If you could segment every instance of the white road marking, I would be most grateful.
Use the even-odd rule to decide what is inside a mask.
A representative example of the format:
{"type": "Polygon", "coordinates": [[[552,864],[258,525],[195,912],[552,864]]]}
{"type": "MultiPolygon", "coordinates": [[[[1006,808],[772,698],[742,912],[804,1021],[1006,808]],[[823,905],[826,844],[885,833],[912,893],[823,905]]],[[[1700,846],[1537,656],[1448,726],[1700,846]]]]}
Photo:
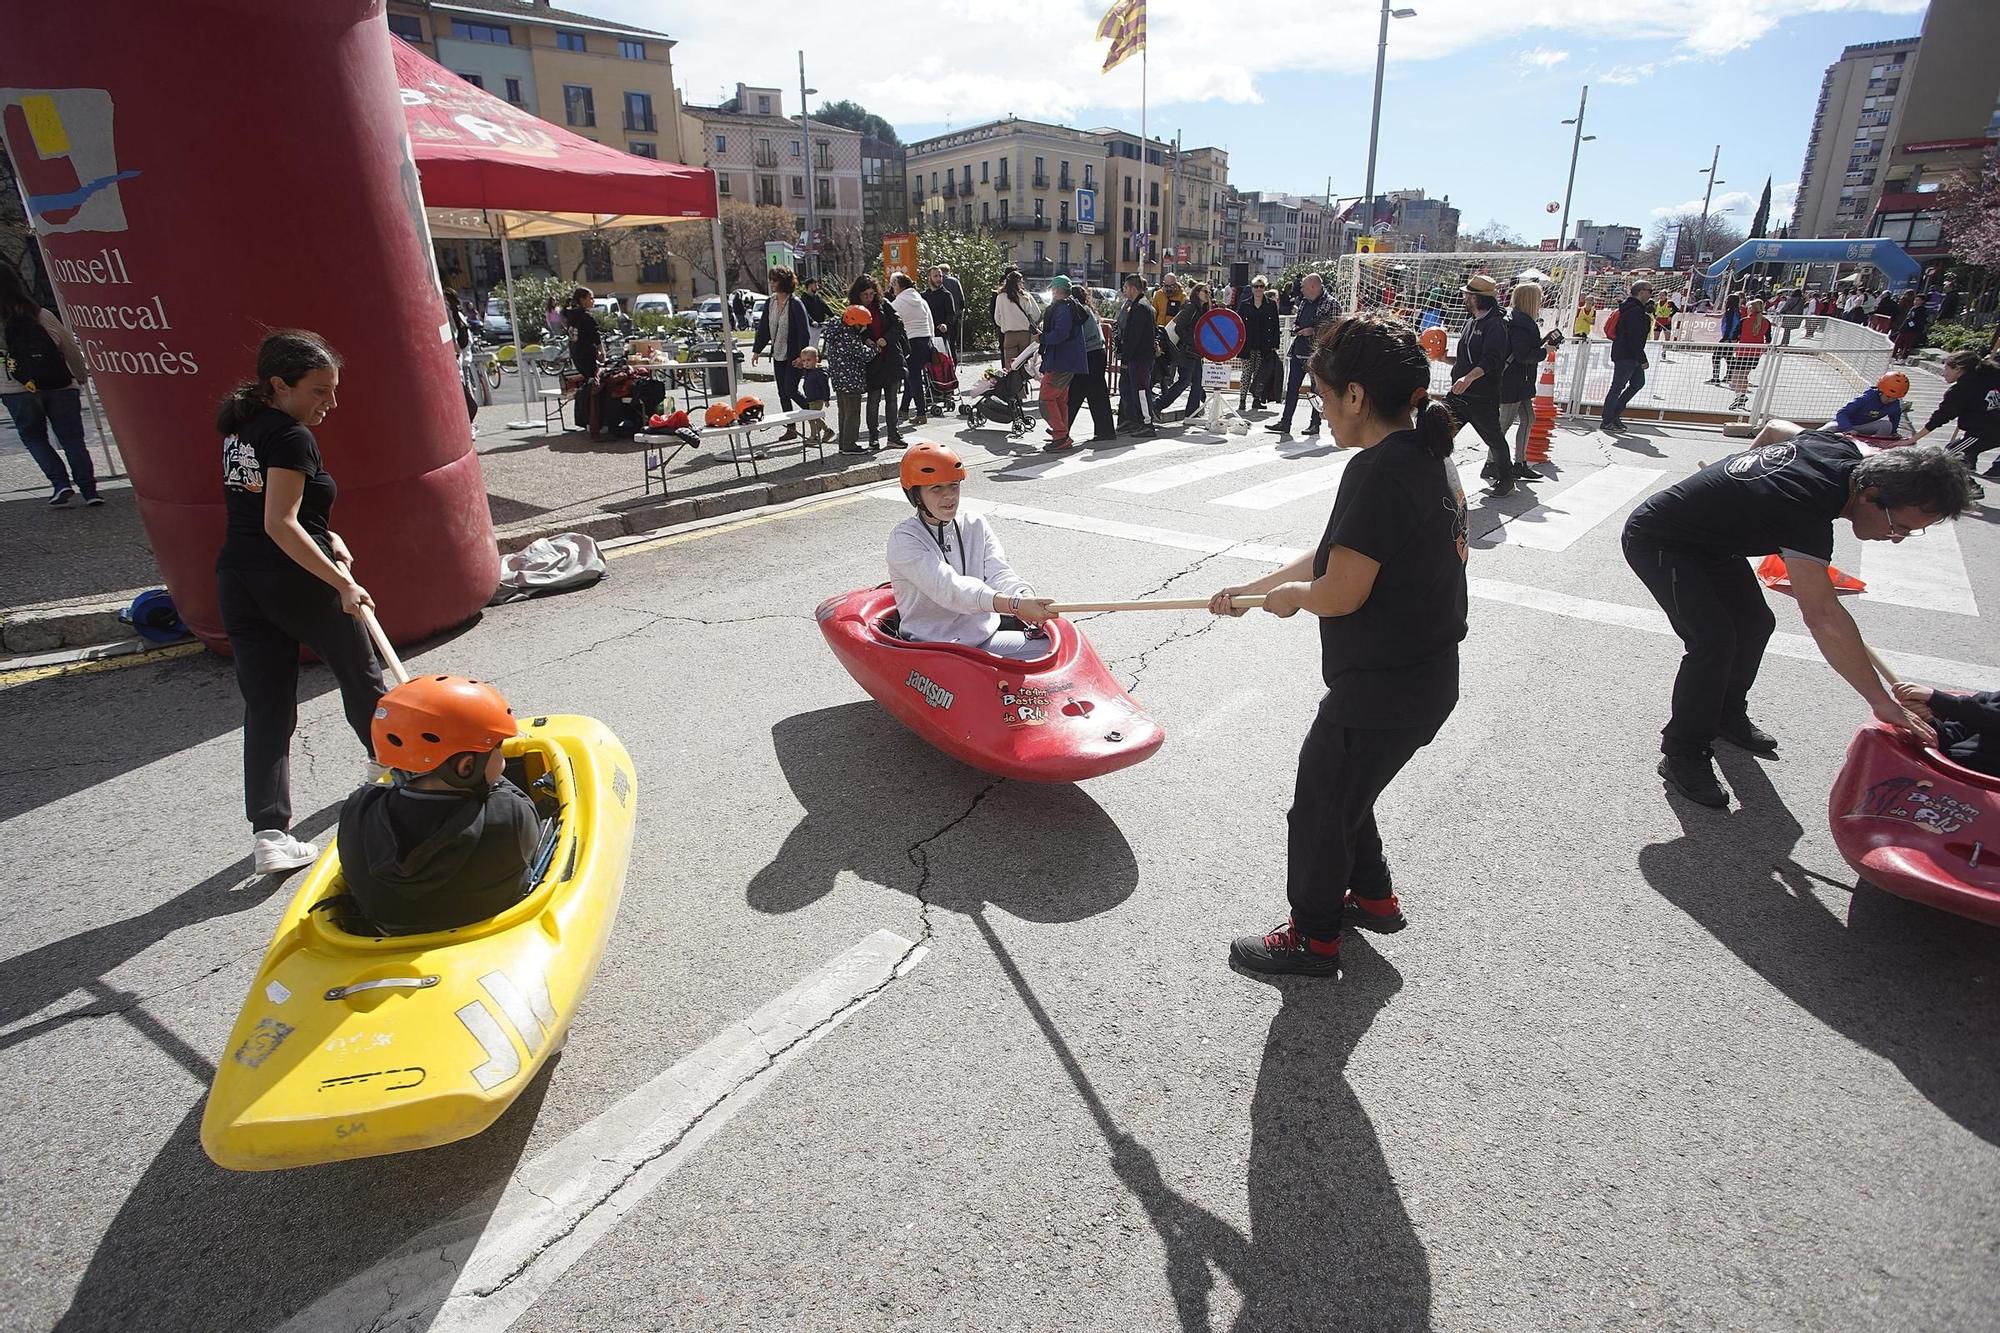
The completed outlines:
{"type": "Polygon", "coordinates": [[[1858,575],[1867,586],[1860,599],[1972,616],[1979,614],[1954,523],[1945,521],[1928,528],[1922,536],[1906,539],[1900,543],[1870,542],[1864,545],[1858,575]]]}
{"type": "Polygon", "coordinates": [[[889,981],[906,973],[928,952],[886,929],[869,936],[748,1018],[730,1027],[519,1169],[496,1194],[490,1193],[287,1320],[277,1333],[321,1333],[328,1329],[495,1332],[511,1327],[561,1276],[807,1048],[865,1006],[889,981]]]}
{"type": "Polygon", "coordinates": [[[1292,471],[1277,479],[1210,500],[1213,504],[1258,511],[1265,511],[1337,489],[1348,463],[1358,451],[1345,451],[1323,466],[1292,471]]]}
{"type": "MultiPolygon", "coordinates": [[[[1276,565],[1285,565],[1305,553],[1301,549],[1239,542],[1223,538],[1021,506],[969,504],[981,511],[1034,524],[1120,538],[1173,549],[1196,551],[1276,565]]],[[[1473,577],[1467,580],[1471,597],[1546,611],[1563,616],[1669,636],[1674,634],[1663,613],[1655,608],[1611,603],[1500,581],[1473,577]]],[[[1974,684],[2000,675],[2000,667],[1963,662],[1912,653],[1880,649],[1880,656],[1912,678],[1947,684],[1974,684]]],[[[1783,632],[1774,635],[1767,650],[1781,656],[1821,663],[1824,659],[1809,635],[1783,632]]],[[[904,502],[894,491],[883,491],[883,498],[904,502]]]]}
{"type": "Polygon", "coordinates": [[[1049,455],[1017,465],[1011,465],[990,474],[994,478],[1004,480],[1037,479],[1058,479],[1121,463],[1155,457],[1196,447],[1202,441],[1182,438],[1156,438],[1108,448],[1049,455]]]}
{"type": "Polygon", "coordinates": [[[1598,470],[1520,515],[1511,516],[1499,530],[1498,543],[1558,553],[1569,548],[1576,540],[1662,478],[1660,471],[1613,464],[1598,470]]]}
{"type": "Polygon", "coordinates": [[[1204,458],[1147,472],[1139,476],[1100,484],[1103,488],[1137,494],[1154,494],[1178,487],[1296,457],[1317,450],[1315,445],[1283,444],[1271,443],[1225,453],[1213,453],[1204,458]]]}

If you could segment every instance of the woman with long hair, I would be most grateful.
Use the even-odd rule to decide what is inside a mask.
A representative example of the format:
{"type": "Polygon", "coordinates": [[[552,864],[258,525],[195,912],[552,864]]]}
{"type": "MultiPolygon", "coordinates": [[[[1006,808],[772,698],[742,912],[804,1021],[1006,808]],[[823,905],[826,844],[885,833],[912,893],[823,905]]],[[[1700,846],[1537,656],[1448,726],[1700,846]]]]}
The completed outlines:
{"type": "Polygon", "coordinates": [[[0,398],[23,443],[51,486],[50,507],[66,507],[79,492],[89,508],[103,505],[83,431],[81,389],[88,368],[74,339],[56,316],[37,303],[19,274],[8,264],[0,263],[0,398]],[[61,455],[48,439],[53,432],[61,455]]]}
{"type": "Polygon", "coordinates": [[[1265,276],[1260,274],[1251,280],[1248,299],[1241,302],[1238,308],[1247,328],[1239,393],[1238,412],[1244,411],[1247,402],[1251,411],[1263,411],[1267,398],[1279,395],[1266,393],[1267,381],[1278,378],[1283,373],[1278,363],[1280,332],[1277,297],[1270,292],[1265,276]]]}
{"type": "MultiPolygon", "coordinates": [[[[1958,350],[1945,357],[1940,372],[1948,387],[1937,408],[1910,442],[1915,445],[1943,426],[1956,423],[1963,436],[1953,448],[1963,459],[1968,471],[1976,471],[1980,454],[2000,445],[2000,358],[1983,358],[1972,350],[1958,350]]],[[[2000,481],[2000,457],[1981,476],[2000,481]]],[[[1977,481],[1972,483],[1975,498],[1983,498],[1985,493],[1977,481]]]]}
{"type": "Polygon", "coordinates": [[[1748,403],[1750,371],[1762,356],[1764,347],[1769,343],[1770,322],[1764,314],[1765,304],[1762,300],[1751,300],[1745,304],[1735,341],[1741,349],[1730,356],[1730,386],[1737,394],[1730,406],[1733,411],[1748,403]]]}
{"type": "MultiPolygon", "coordinates": [[[[287,329],[266,335],[257,354],[256,377],[237,386],[219,407],[215,425],[221,441],[227,532],[217,562],[219,605],[244,703],[244,785],[256,873],[269,874],[310,864],[318,850],[290,833],[289,747],[296,724],[300,648],[309,647],[332,670],[338,682],[348,723],[369,755],[373,712],[386,687],[372,647],[357,617],[373,600],[352,574],[353,553],[329,523],[337,492],[312,432],[336,406],[341,359],[316,333],[287,329]]],[[[370,779],[382,771],[370,760],[370,779]]]]}
{"type": "Polygon", "coordinates": [[[1544,295],[1539,283],[1524,280],[1513,287],[1509,301],[1510,309],[1506,320],[1511,356],[1501,378],[1500,413],[1502,434],[1513,432],[1513,475],[1516,480],[1535,482],[1547,479],[1527,462],[1526,451],[1534,417],[1535,379],[1546,341],[1539,325],[1544,295]]]}
{"type": "Polygon", "coordinates": [[[1010,367],[1023,351],[1033,344],[1041,329],[1043,312],[1040,302],[1026,290],[1020,271],[1010,267],[1004,275],[1001,287],[995,290],[992,305],[992,319],[1000,334],[1002,369],[1010,367]]]}
{"type": "Polygon", "coordinates": [[[1447,409],[1429,399],[1430,364],[1408,325],[1372,313],[1342,320],[1321,334],[1309,364],[1325,417],[1339,447],[1360,451],[1344,472],[1328,526],[1316,550],[1260,580],[1216,593],[1209,607],[1215,615],[1243,615],[1232,598],[1262,593],[1263,609],[1284,619],[1302,610],[1319,618],[1322,677],[1327,688],[1303,746],[1288,823],[1288,919],[1263,934],[1240,937],[1231,944],[1231,962],[1255,972],[1339,976],[1340,933],[1350,905],[1357,927],[1389,933],[1405,926],[1373,811],[1379,796],[1417,751],[1432,741],[1456,705],[1459,681],[1458,645],[1467,630],[1467,506],[1451,461],[1456,425],[1447,409]]]}
{"type": "Polygon", "coordinates": [[[567,331],[569,353],[576,372],[583,381],[576,394],[576,421],[578,429],[588,430],[590,426],[591,404],[596,392],[595,378],[601,361],[602,335],[594,315],[594,291],[579,285],[573,291],[564,313],[563,324],[567,331]]]}
{"type": "Polygon", "coordinates": [[[866,371],[868,448],[877,450],[881,416],[886,405],[888,447],[901,448],[907,445],[898,417],[897,396],[905,381],[907,339],[902,322],[891,305],[883,300],[874,279],[863,273],[852,282],[848,296],[849,306],[861,306],[869,316],[869,328],[864,332],[877,350],[866,371]]]}
{"type": "Polygon", "coordinates": [[[1195,328],[1211,305],[1210,288],[1206,283],[1196,282],[1188,290],[1186,298],[1178,307],[1173,317],[1174,336],[1171,340],[1174,360],[1172,381],[1159,397],[1155,414],[1163,414],[1184,389],[1190,391],[1182,420],[1192,419],[1206,399],[1206,389],[1201,383],[1202,358],[1196,343],[1195,328]]]}
{"type": "MultiPolygon", "coordinates": [[[[1726,296],[1721,313],[1717,341],[1723,344],[1734,343],[1737,339],[1742,325],[1742,299],[1739,293],[1731,292],[1726,296]]],[[[1724,383],[1724,369],[1731,356],[1726,350],[1719,348],[1712,354],[1712,374],[1707,383],[1719,385],[1724,383]]]]}

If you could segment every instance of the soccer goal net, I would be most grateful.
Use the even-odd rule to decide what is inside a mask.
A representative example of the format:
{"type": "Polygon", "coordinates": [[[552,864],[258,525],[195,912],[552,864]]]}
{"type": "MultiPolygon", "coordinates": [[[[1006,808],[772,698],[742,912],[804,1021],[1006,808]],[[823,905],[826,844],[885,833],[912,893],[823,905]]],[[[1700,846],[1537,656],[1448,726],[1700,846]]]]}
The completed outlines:
{"type": "MultiPolygon", "coordinates": [[[[1590,257],[1579,252],[1394,252],[1340,256],[1334,293],[1348,309],[1357,313],[1391,313],[1420,330],[1442,326],[1452,348],[1468,320],[1463,291],[1469,278],[1483,274],[1494,279],[1504,311],[1513,287],[1524,282],[1540,285],[1543,297],[1539,322],[1544,330],[1570,334],[1583,291],[1590,257]]],[[[1433,388],[1441,392],[1450,380],[1450,352],[1445,361],[1433,364],[1433,388]]]]}

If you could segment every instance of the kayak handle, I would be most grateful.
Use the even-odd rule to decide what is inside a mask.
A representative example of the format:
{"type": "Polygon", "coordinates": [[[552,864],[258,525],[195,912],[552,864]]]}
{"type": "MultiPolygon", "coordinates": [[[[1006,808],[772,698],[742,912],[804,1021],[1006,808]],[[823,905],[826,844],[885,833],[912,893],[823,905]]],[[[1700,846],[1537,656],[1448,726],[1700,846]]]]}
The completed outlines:
{"type": "Polygon", "coordinates": [[[382,978],[329,989],[325,993],[324,998],[329,1001],[336,1001],[358,993],[380,989],[425,989],[437,985],[440,979],[436,974],[417,977],[396,977],[382,978]]]}

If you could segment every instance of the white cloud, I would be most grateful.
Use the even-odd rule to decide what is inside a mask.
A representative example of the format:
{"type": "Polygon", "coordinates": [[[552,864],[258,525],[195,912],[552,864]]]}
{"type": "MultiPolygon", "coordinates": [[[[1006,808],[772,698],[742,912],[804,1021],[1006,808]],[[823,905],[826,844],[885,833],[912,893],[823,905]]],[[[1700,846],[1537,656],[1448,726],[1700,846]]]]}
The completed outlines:
{"type": "MultiPolygon", "coordinates": [[[[1730,190],[1714,195],[1709,204],[1711,215],[1737,215],[1746,221],[1753,220],[1762,190],[1760,186],[1755,190],[1730,190]]],[[[1800,183],[1793,182],[1773,183],[1770,219],[1773,225],[1789,221],[1800,183]]],[[[1657,219],[1702,212],[1703,198],[1696,196],[1680,203],[1652,208],[1649,214],[1657,219]]]]}
{"type": "MultiPolygon", "coordinates": [[[[1009,114],[1052,120],[1105,119],[1104,110],[1137,112],[1140,82],[1137,61],[1101,76],[1104,47],[1092,34],[1110,0],[936,0],[896,12],[893,27],[840,19],[812,24],[795,41],[785,36],[799,11],[792,4],[759,3],[668,7],[650,0],[577,0],[606,18],[667,30],[678,42],[673,54],[677,79],[693,102],[713,103],[738,81],[788,89],[787,108],[796,112],[797,43],[804,43],[817,101],[852,98],[898,125],[971,124],[1009,114]]],[[[1567,46],[1593,41],[1648,42],[1661,48],[1660,58],[1596,74],[1602,82],[1638,82],[1671,64],[1742,49],[1794,16],[1837,11],[1919,14],[1922,0],[1443,0],[1425,0],[1416,19],[1391,22],[1391,64],[1403,68],[1479,47],[1525,48],[1523,58],[1548,70],[1565,60],[1567,46]]],[[[1302,0],[1148,0],[1151,107],[1260,101],[1259,79],[1294,71],[1372,76],[1379,12],[1373,5],[1302,0]]],[[[1149,130],[1181,124],[1194,142],[1204,142],[1198,118],[1154,118],[1149,130]]]]}
{"type": "Polygon", "coordinates": [[[1547,72],[1568,59],[1570,52],[1563,50],[1554,50],[1544,47],[1538,46],[1520,53],[1520,62],[1547,72]]]}

